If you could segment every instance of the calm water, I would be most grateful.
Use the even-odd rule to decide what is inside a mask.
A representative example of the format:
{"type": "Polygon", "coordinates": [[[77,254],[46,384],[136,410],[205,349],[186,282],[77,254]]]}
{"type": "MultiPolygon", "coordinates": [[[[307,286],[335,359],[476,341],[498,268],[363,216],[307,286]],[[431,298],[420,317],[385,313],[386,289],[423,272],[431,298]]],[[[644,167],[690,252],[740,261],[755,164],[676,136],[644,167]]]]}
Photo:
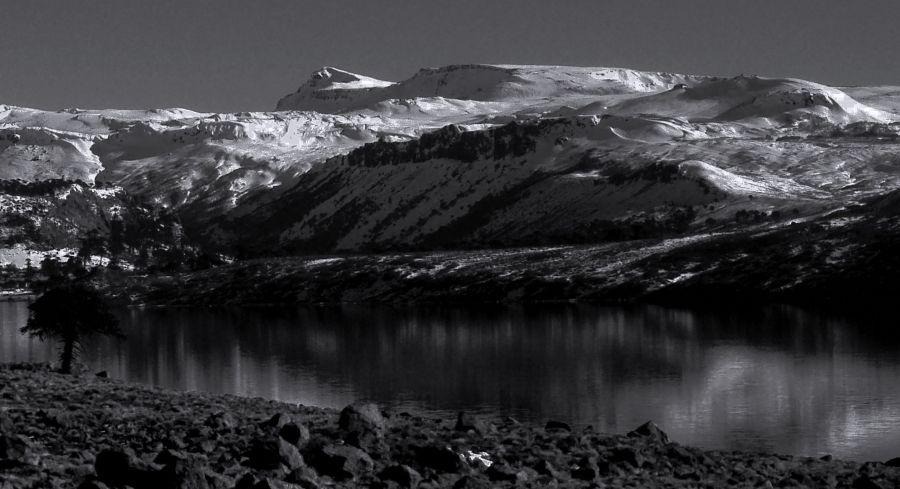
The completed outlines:
{"type": "MultiPolygon", "coordinates": [[[[374,308],[207,310],[177,309],[132,309],[119,311],[128,339],[120,343],[102,339],[86,346],[85,358],[93,370],[108,370],[113,377],[179,389],[257,396],[314,405],[340,407],[360,397],[401,408],[438,411],[450,417],[460,409],[541,422],[552,417],[580,427],[590,424],[606,432],[624,432],[651,418],[680,442],[710,448],[762,450],[810,456],[828,453],[856,460],[883,460],[900,455],[900,345],[894,321],[840,319],[781,308],[735,313],[700,313],[651,307],[627,309],[575,306],[506,309],[374,308]]],[[[26,303],[0,303],[0,361],[44,361],[55,358],[54,347],[19,335],[17,331],[27,318],[26,303]]]]}

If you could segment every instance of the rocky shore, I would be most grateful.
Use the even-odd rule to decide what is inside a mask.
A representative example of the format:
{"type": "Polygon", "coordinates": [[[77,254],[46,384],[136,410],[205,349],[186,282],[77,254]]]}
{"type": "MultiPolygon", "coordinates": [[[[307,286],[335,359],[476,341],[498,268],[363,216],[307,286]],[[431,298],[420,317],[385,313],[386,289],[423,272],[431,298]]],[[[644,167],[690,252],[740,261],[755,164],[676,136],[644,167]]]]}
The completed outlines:
{"type": "Polygon", "coordinates": [[[900,488],[900,460],[865,463],[758,453],[710,451],[679,445],[651,422],[623,435],[611,435],[550,420],[543,426],[523,424],[511,419],[481,419],[462,414],[457,419],[435,419],[402,412],[385,412],[373,404],[356,403],[340,411],[239,397],[167,391],[90,375],[60,375],[41,365],[0,365],[0,488],[192,488],[232,489],[347,487],[383,488],[604,487],[804,487],[900,488]]]}

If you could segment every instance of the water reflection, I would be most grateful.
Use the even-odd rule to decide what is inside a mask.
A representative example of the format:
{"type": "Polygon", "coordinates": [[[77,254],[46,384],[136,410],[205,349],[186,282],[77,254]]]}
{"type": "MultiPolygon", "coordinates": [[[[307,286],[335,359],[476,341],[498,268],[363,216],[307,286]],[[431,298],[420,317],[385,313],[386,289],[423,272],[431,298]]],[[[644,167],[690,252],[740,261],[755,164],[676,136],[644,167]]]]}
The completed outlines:
{"type": "MultiPolygon", "coordinates": [[[[391,308],[339,308],[283,310],[129,309],[120,313],[128,338],[123,344],[103,339],[87,346],[85,356],[94,369],[107,369],[113,376],[172,388],[249,395],[338,408],[357,398],[367,398],[402,408],[450,412],[461,409],[541,421],[550,417],[618,433],[653,418],[678,441],[707,447],[774,451],[807,455],[829,454],[862,460],[900,456],[900,343],[891,330],[871,321],[859,322],[781,307],[729,313],[700,313],[651,307],[629,309],[580,306],[500,309],[391,308]]],[[[28,314],[24,304],[0,304],[0,361],[44,360],[54,355],[53,348],[16,334],[28,314]]]]}

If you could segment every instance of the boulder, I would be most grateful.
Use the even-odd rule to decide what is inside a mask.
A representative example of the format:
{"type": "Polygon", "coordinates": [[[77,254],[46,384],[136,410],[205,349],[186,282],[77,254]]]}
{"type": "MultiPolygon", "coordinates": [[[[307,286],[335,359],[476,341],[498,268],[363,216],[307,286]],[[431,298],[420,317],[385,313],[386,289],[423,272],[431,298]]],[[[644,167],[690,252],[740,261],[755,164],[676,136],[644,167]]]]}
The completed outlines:
{"type": "Polygon", "coordinates": [[[643,464],[645,460],[641,452],[632,447],[621,445],[613,448],[609,453],[608,460],[610,463],[617,464],[625,463],[639,469],[643,464]]]}
{"type": "Polygon", "coordinates": [[[472,431],[479,434],[484,434],[488,432],[488,427],[481,419],[467,414],[463,412],[459,412],[454,430],[458,431],[467,432],[472,431]]]}
{"type": "Polygon", "coordinates": [[[628,433],[628,437],[644,437],[649,438],[661,443],[668,443],[669,439],[666,433],[659,428],[654,422],[648,421],[634,430],[628,433]]]}
{"type": "Polygon", "coordinates": [[[406,465],[393,465],[382,470],[378,475],[379,478],[384,481],[393,481],[401,487],[408,488],[415,488],[422,481],[422,477],[417,471],[406,465]]]}
{"type": "Polygon", "coordinates": [[[344,441],[361,448],[370,448],[378,445],[383,441],[386,428],[386,423],[377,405],[373,403],[355,403],[346,407],[341,411],[338,426],[340,430],[344,432],[344,441]]]}
{"type": "Polygon", "coordinates": [[[307,444],[310,439],[310,433],[308,428],[301,424],[299,425],[292,422],[282,426],[278,433],[280,437],[289,443],[299,448],[301,448],[307,444]]]}
{"type": "Polygon", "coordinates": [[[250,448],[246,455],[248,459],[246,465],[250,467],[262,470],[274,470],[278,469],[283,465],[290,470],[296,469],[304,464],[303,458],[295,446],[289,443],[280,437],[265,437],[252,440],[250,448]]]}
{"type": "Polygon", "coordinates": [[[885,465],[891,467],[900,467],[900,457],[896,457],[889,460],[885,462],[885,465]]]}
{"type": "Polygon", "coordinates": [[[231,413],[227,412],[218,412],[213,414],[212,414],[206,419],[204,424],[210,428],[218,431],[234,429],[237,425],[237,421],[231,413]]]}

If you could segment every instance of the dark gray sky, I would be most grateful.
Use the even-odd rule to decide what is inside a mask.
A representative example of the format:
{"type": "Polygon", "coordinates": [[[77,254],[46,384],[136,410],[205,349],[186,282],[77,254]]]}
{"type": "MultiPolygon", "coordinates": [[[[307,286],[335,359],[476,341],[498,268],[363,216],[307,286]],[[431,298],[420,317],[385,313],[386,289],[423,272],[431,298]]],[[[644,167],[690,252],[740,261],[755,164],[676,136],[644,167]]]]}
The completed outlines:
{"type": "Polygon", "coordinates": [[[684,73],[734,75],[740,73],[800,77],[830,84],[899,84],[900,2],[893,0],[857,2],[842,0],[736,0],[571,0],[339,0],[317,1],[247,0],[0,0],[0,103],[41,108],[143,108],[179,106],[206,111],[271,110],[279,97],[294,90],[318,67],[330,65],[389,80],[405,79],[421,67],[470,62],[615,66],[684,73]]]}

